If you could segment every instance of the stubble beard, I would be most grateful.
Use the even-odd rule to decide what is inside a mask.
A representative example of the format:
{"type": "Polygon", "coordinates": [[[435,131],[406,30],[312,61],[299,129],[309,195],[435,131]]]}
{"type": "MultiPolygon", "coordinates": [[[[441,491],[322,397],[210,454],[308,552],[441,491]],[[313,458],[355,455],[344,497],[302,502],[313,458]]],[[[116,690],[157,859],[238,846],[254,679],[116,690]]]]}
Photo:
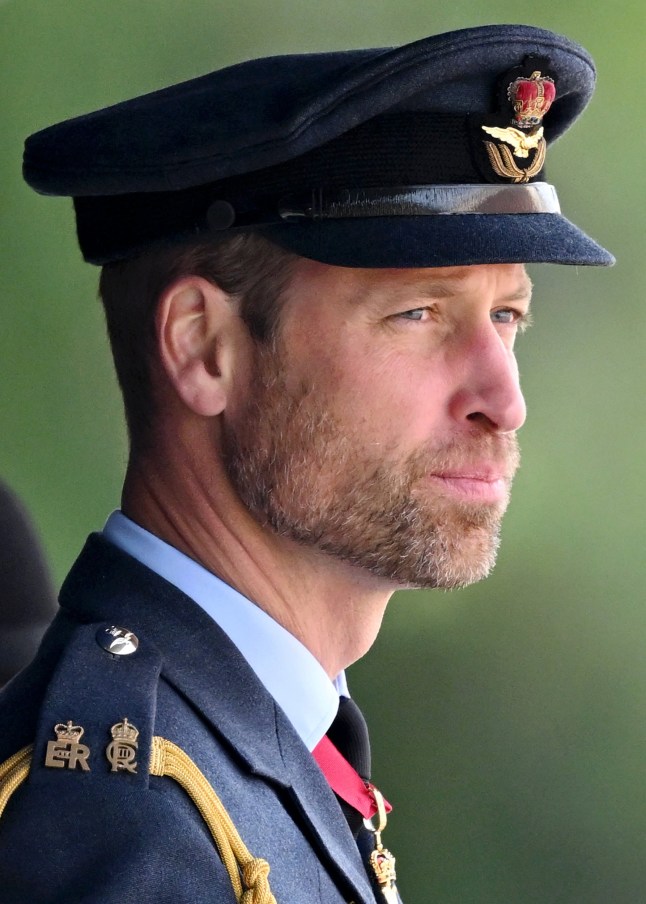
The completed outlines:
{"type": "Polygon", "coordinates": [[[382,445],[370,442],[356,424],[340,422],[332,412],[331,400],[310,383],[303,383],[296,392],[287,390],[280,354],[274,348],[260,347],[249,400],[234,427],[227,423],[223,435],[225,468],[241,500],[259,522],[277,534],[334,557],[402,587],[451,589],[465,586],[488,576],[496,560],[502,515],[507,506],[511,481],[520,461],[515,434],[497,434],[476,425],[468,435],[431,448],[420,449],[404,458],[382,445]],[[428,475],[457,470],[483,460],[497,465],[507,478],[507,499],[497,503],[461,502],[432,488],[428,475]]]}

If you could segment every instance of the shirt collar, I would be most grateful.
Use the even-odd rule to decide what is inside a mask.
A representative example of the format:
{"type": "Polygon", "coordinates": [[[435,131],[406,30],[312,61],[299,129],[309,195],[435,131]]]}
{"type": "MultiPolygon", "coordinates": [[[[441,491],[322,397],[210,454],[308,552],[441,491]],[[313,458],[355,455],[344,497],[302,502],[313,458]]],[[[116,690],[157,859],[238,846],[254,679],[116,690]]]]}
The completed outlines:
{"type": "Polygon", "coordinates": [[[344,671],[332,682],[319,662],[306,647],[258,606],[193,560],[132,521],[118,510],[110,515],[103,530],[105,538],[171,583],[201,606],[222,629],[241,652],[261,682],[283,710],[308,749],[313,750],[330,726],[337,712],[339,696],[349,696],[344,671]]]}

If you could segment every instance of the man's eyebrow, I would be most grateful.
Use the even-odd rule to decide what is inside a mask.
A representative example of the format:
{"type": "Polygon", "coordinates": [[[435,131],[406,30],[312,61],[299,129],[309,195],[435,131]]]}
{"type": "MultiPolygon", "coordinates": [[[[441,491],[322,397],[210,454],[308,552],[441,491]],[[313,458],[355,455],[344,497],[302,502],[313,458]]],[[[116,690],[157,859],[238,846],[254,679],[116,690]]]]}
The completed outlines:
{"type": "MultiPolygon", "coordinates": [[[[464,281],[459,277],[447,277],[436,280],[431,280],[419,286],[419,294],[435,298],[451,298],[463,294],[464,290],[464,281]]],[[[531,300],[533,288],[531,280],[527,277],[526,281],[519,285],[517,289],[513,290],[497,299],[498,302],[509,302],[521,300],[531,300]]]]}
{"type": "Polygon", "coordinates": [[[397,286],[391,293],[391,297],[400,294],[403,296],[413,290],[418,296],[438,299],[445,298],[454,298],[464,293],[464,278],[460,276],[447,276],[426,279],[422,281],[416,281],[407,283],[401,286],[397,286]]]}
{"type": "Polygon", "coordinates": [[[457,279],[444,278],[436,281],[430,281],[419,286],[419,294],[425,296],[436,298],[451,298],[461,294],[460,283],[457,279]]]}
{"type": "MultiPolygon", "coordinates": [[[[465,291],[465,279],[463,274],[447,276],[433,277],[427,279],[411,281],[401,285],[389,286],[387,291],[379,291],[372,297],[368,296],[367,303],[368,307],[379,309],[387,304],[410,299],[411,289],[421,299],[452,299],[463,295],[465,291]]],[[[514,290],[496,299],[497,305],[517,301],[531,301],[533,285],[528,275],[514,290]]]]}
{"type": "Polygon", "coordinates": [[[525,300],[530,301],[532,296],[533,286],[530,280],[528,282],[514,291],[507,295],[506,295],[499,299],[500,302],[509,302],[521,300],[525,300]]]}

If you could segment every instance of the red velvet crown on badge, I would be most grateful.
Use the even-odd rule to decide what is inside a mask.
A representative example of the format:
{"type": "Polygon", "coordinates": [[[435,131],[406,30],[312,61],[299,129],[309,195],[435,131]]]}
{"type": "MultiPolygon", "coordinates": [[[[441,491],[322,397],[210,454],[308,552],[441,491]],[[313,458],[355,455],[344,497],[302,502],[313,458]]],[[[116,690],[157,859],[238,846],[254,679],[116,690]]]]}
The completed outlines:
{"type": "Polygon", "coordinates": [[[547,76],[542,76],[540,71],[536,70],[528,77],[519,77],[510,84],[507,91],[508,98],[512,104],[514,112],[512,125],[524,129],[530,129],[541,124],[543,118],[548,111],[556,96],[554,80],[547,76]]]}

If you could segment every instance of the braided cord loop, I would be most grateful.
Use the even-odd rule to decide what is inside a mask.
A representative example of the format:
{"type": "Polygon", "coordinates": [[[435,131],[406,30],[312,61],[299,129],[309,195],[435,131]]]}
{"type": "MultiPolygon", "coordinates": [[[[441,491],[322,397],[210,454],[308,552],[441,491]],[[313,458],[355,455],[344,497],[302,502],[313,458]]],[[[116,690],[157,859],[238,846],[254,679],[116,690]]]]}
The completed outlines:
{"type": "Polygon", "coordinates": [[[0,766],[0,816],[1,816],[10,798],[17,789],[26,779],[29,773],[33,749],[33,745],[27,745],[5,761],[0,766]]]}
{"type": "Polygon", "coordinates": [[[239,904],[277,904],[268,882],[269,864],[264,859],[253,857],[243,842],[223,804],[204,775],[183,750],[168,740],[153,736],[150,770],[151,774],[173,778],[183,789],[195,804],[207,825],[226,869],[239,904]]]}
{"type": "MultiPolygon", "coordinates": [[[[270,868],[266,860],[253,857],[242,840],[223,804],[206,778],[197,766],[183,750],[168,740],[155,736],[152,740],[150,771],[152,775],[169,777],[176,781],[193,801],[207,825],[226,870],[239,904],[276,904],[276,900],[271,891],[268,879],[270,868]]],[[[30,770],[33,753],[33,745],[27,745],[0,765],[0,817],[12,795],[26,779],[30,770]]]]}

